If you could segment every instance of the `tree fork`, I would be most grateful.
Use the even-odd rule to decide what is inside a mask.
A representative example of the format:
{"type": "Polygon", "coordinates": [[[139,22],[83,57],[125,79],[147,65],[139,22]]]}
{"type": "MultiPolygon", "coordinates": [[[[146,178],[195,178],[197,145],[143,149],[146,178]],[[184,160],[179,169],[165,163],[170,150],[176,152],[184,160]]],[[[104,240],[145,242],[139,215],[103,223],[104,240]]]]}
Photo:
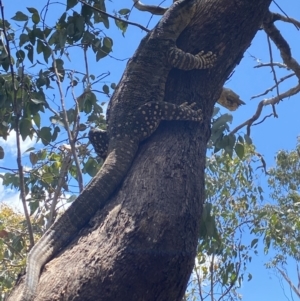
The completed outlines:
{"type": "MultiPolygon", "coordinates": [[[[41,276],[36,301],[65,300],[97,301],[170,300],[181,300],[194,264],[202,206],[204,199],[204,177],[206,145],[210,135],[210,122],[214,105],[220,94],[224,83],[234,68],[240,61],[262,23],[263,18],[272,0],[207,0],[199,2],[198,14],[178,40],[178,46],[187,52],[196,53],[201,49],[211,50],[218,55],[217,63],[208,73],[200,70],[184,72],[175,69],[171,71],[167,83],[165,100],[179,104],[184,101],[195,102],[203,110],[204,120],[201,125],[185,122],[163,122],[155,134],[141,145],[136,158],[120,189],[111,198],[107,204],[78,235],[58,256],[46,265],[41,276]]],[[[15,300],[21,291],[22,285],[18,285],[8,300],[15,300]]]]}

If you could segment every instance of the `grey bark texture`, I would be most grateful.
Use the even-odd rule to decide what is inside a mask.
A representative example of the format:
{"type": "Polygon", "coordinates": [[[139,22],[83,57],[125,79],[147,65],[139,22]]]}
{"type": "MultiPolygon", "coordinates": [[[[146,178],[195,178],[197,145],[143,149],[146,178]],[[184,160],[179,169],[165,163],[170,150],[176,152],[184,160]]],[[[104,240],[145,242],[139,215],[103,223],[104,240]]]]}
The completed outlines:
{"type": "MultiPolygon", "coordinates": [[[[204,177],[206,145],[210,135],[210,122],[214,104],[218,100],[224,83],[234,68],[240,61],[260,26],[272,0],[201,0],[197,14],[188,27],[181,35],[177,44],[183,50],[194,54],[203,49],[209,49],[218,55],[217,64],[208,72],[171,70],[167,81],[165,101],[180,104],[185,101],[195,102],[203,112],[204,119],[202,124],[198,125],[188,122],[163,122],[155,133],[141,145],[131,168],[119,190],[115,192],[105,207],[96,213],[91,221],[65,249],[46,265],[41,276],[36,301],[65,300],[98,301],[133,300],[150,300],[169,301],[181,300],[194,263],[202,205],[205,199],[204,188],[204,177]]],[[[19,284],[9,300],[15,300],[23,287],[19,284]]]]}

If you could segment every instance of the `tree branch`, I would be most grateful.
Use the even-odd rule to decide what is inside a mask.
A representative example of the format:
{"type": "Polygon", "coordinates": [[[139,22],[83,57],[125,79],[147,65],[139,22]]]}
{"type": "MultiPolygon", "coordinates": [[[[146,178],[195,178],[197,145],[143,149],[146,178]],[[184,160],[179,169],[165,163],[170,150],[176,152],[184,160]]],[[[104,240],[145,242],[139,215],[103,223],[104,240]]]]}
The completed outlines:
{"type": "Polygon", "coordinates": [[[295,27],[299,30],[300,25],[300,21],[297,20],[293,18],[287,17],[289,16],[284,16],[278,13],[272,13],[272,17],[273,21],[277,21],[278,20],[295,25],[295,27]]]}
{"type": "Polygon", "coordinates": [[[251,126],[260,116],[262,112],[264,106],[277,104],[279,101],[285,99],[283,98],[289,97],[296,94],[300,92],[300,86],[298,83],[298,85],[294,87],[283,93],[282,93],[275,97],[263,100],[259,103],[256,111],[252,117],[238,126],[233,130],[232,130],[230,134],[234,134],[244,127],[247,126],[247,135],[250,136],[250,130],[251,126]]]}
{"type": "Polygon", "coordinates": [[[112,15],[93,6],[89,4],[84,1],[80,0],[77,0],[81,3],[95,10],[100,13],[113,19],[117,20],[121,22],[123,22],[129,25],[132,25],[138,27],[143,30],[147,32],[151,31],[150,30],[143,26],[137,23],[125,20],[112,15]]]}
{"type": "MultiPolygon", "coordinates": [[[[276,88],[276,84],[271,87],[267,89],[262,93],[257,95],[252,96],[251,99],[257,98],[265,95],[272,91],[272,90],[276,88]]],[[[278,80],[278,84],[282,83],[283,82],[287,79],[291,77],[295,76],[295,73],[292,73],[288,75],[283,77],[278,80]]]]}
{"type": "Polygon", "coordinates": [[[295,293],[299,298],[300,296],[300,292],[294,285],[291,280],[284,271],[280,269],[277,266],[276,268],[282,276],[286,281],[290,287],[295,293]]]}
{"type": "Polygon", "coordinates": [[[141,2],[138,0],[133,0],[134,4],[134,7],[141,11],[144,11],[149,12],[155,15],[162,15],[169,9],[163,7],[152,5],[146,5],[141,2]]]}
{"type": "Polygon", "coordinates": [[[292,57],[290,46],[273,23],[264,23],[263,26],[264,29],[267,34],[271,39],[280,51],[281,56],[284,62],[287,66],[290,69],[294,71],[300,81],[300,66],[296,60],[292,57]]]}
{"type": "Polygon", "coordinates": [[[68,120],[67,112],[65,106],[65,102],[59,75],[56,64],[56,61],[53,50],[50,47],[46,39],[46,37],[44,40],[47,45],[51,50],[51,54],[53,63],[53,67],[60,96],[61,103],[64,122],[65,128],[67,132],[70,145],[74,160],[76,165],[77,175],[77,179],[79,187],[80,193],[83,189],[83,183],[82,174],[78,157],[76,152],[76,148],[75,144],[76,140],[77,137],[71,132],[70,127],[68,120]]]}
{"type": "MultiPolygon", "coordinates": [[[[268,15],[267,15],[263,24],[263,28],[268,36],[272,40],[279,50],[284,63],[289,69],[293,70],[295,75],[297,76],[300,82],[300,66],[298,62],[293,58],[290,47],[288,43],[273,23],[274,21],[273,15],[270,11],[268,15]]],[[[245,126],[247,126],[247,135],[251,136],[250,135],[250,128],[253,124],[260,116],[262,112],[264,106],[272,105],[273,109],[273,115],[277,118],[274,105],[284,98],[289,97],[296,94],[300,92],[300,84],[290,89],[280,95],[277,90],[277,95],[278,96],[263,100],[259,103],[256,111],[253,116],[243,123],[235,128],[230,134],[235,134],[239,130],[245,126]]],[[[275,79],[275,84],[273,88],[278,88],[279,82],[275,79]]],[[[271,58],[272,61],[272,55],[271,58]]]]}

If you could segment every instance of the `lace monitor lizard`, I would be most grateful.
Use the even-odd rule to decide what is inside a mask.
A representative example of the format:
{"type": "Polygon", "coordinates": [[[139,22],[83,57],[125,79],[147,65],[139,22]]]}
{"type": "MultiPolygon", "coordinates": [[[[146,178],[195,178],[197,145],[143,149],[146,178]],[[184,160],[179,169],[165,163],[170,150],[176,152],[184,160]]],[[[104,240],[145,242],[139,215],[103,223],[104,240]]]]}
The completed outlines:
{"type": "MultiPolygon", "coordinates": [[[[108,148],[109,140],[107,133],[107,131],[98,129],[92,129],[89,133],[89,139],[93,146],[98,156],[104,160],[106,159],[107,153],[108,148]]],[[[228,88],[223,87],[222,92],[217,102],[226,108],[231,111],[235,111],[239,106],[245,104],[235,92],[228,88]]],[[[162,15],[169,9],[153,5],[146,5],[138,0],[134,0],[134,5],[138,10],[142,11],[146,11],[156,15],[162,15]]],[[[173,0],[173,4],[174,3],[179,0],[173,0]]]]}
{"type": "MultiPolygon", "coordinates": [[[[106,159],[108,151],[109,140],[108,136],[107,131],[99,129],[92,129],[89,133],[89,139],[92,144],[95,151],[98,156],[104,160],[106,159]]],[[[245,104],[235,92],[228,88],[223,87],[222,93],[221,94],[217,102],[224,107],[231,111],[235,111],[240,105],[245,104]]]]}
{"type": "MultiPolygon", "coordinates": [[[[201,51],[195,55],[184,52],[176,47],[176,39],[189,23],[197,8],[197,0],[178,0],[165,14],[155,28],[148,33],[142,40],[133,57],[129,60],[123,75],[111,98],[107,112],[107,134],[105,139],[108,143],[107,156],[101,169],[72,204],[61,216],[45,233],[37,244],[33,247],[28,256],[24,288],[19,301],[30,301],[34,299],[37,291],[39,277],[42,267],[64,247],[105,203],[123,179],[131,165],[137,151],[140,142],[151,135],[158,126],[161,120],[187,120],[199,122],[202,120],[201,110],[193,110],[193,104],[184,103],[180,106],[163,101],[165,84],[168,74],[172,67],[188,70],[195,69],[206,69],[212,67],[216,59],[215,55],[210,52],[205,53],[201,51]]],[[[93,142],[92,131],[90,136],[93,142]]]]}

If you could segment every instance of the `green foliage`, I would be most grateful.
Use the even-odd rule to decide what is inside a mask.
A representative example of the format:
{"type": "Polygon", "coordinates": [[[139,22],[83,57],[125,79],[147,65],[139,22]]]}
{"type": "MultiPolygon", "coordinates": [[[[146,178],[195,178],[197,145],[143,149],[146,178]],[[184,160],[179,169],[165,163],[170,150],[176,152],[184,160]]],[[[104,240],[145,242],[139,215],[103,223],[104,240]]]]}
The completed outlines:
{"type": "Polygon", "coordinates": [[[260,211],[261,217],[264,222],[263,232],[265,245],[265,252],[269,251],[271,247],[278,251],[270,265],[270,266],[285,263],[288,257],[291,257],[298,261],[300,260],[300,222],[299,218],[300,214],[300,155],[300,141],[299,139],[295,150],[289,151],[282,150],[277,153],[276,160],[276,166],[268,171],[269,175],[268,183],[271,190],[271,202],[260,211]]]}
{"type": "Polygon", "coordinates": [[[239,135],[237,137],[233,134],[230,133],[229,123],[231,123],[233,119],[232,115],[228,113],[221,115],[219,113],[220,109],[217,107],[215,107],[212,122],[211,134],[210,141],[207,147],[213,147],[215,153],[219,152],[220,150],[224,150],[226,155],[227,154],[232,158],[234,153],[242,160],[244,156],[246,146],[252,144],[251,138],[246,135],[243,137],[239,135]]]}
{"type": "MultiPolygon", "coordinates": [[[[252,259],[252,255],[257,253],[256,249],[258,244],[258,239],[255,231],[259,223],[257,215],[257,210],[261,206],[262,194],[262,189],[256,182],[253,169],[255,165],[255,154],[253,146],[245,146],[241,159],[237,156],[230,157],[225,150],[220,154],[213,154],[207,158],[206,183],[206,193],[207,197],[202,216],[201,221],[197,260],[188,290],[186,294],[186,300],[203,300],[208,297],[214,300],[230,300],[241,299],[237,290],[245,279],[251,280],[252,276],[246,270],[248,265],[252,259]],[[220,297],[220,292],[223,292],[220,297]]],[[[242,138],[238,138],[238,143],[243,143],[242,138]]]]}
{"type": "MultiPolygon", "coordinates": [[[[20,36],[15,36],[15,32],[8,21],[1,22],[0,27],[5,30],[7,39],[0,40],[0,65],[2,69],[0,76],[0,137],[5,140],[18,130],[22,140],[30,139],[35,140],[38,145],[29,149],[27,152],[31,168],[24,171],[24,185],[30,210],[30,214],[36,214],[40,222],[40,226],[44,226],[56,216],[50,201],[56,199],[54,209],[59,207],[62,200],[68,201],[74,197],[68,197],[70,181],[79,179],[82,172],[94,177],[101,164],[101,160],[92,156],[87,139],[87,132],[91,126],[105,128],[105,122],[102,108],[99,102],[99,90],[93,90],[93,86],[108,76],[100,70],[100,76],[68,68],[69,63],[65,58],[72,59],[78,59],[78,50],[74,58],[71,49],[81,48],[82,61],[86,60],[86,66],[90,63],[87,59],[88,56],[92,57],[94,62],[106,56],[112,51],[114,41],[95,25],[103,24],[105,28],[109,27],[108,17],[86,5],[81,5],[75,0],[70,0],[62,11],[58,20],[53,20],[53,24],[45,24],[40,12],[34,7],[28,7],[26,12],[17,11],[11,19],[21,24],[20,36]],[[57,96],[61,103],[53,105],[53,100],[49,101],[49,91],[57,96]],[[67,130],[71,135],[74,141],[68,141],[67,130]],[[79,159],[75,161],[73,147],[79,159]],[[70,96],[68,100],[63,97],[69,92],[70,96]],[[84,117],[79,118],[81,113],[85,113],[84,117]],[[78,83],[81,83],[81,92],[78,83]]],[[[12,171],[1,174],[4,186],[19,190],[20,185],[20,175],[12,171]]],[[[106,12],[104,0],[94,1],[94,6],[106,12]]],[[[110,91],[109,85],[103,85],[102,93],[109,97],[110,91]]],[[[5,148],[0,146],[0,159],[6,159],[5,148]]],[[[126,16],[125,10],[122,16],[126,16]]]]}
{"type": "MultiPolygon", "coordinates": [[[[27,228],[22,214],[14,212],[14,209],[2,204],[0,206],[0,293],[0,301],[4,300],[14,285],[16,279],[20,273],[25,269],[26,257],[28,246],[28,239],[27,228]]],[[[40,228],[34,223],[35,237],[37,240],[41,234],[40,228]]]]}
{"type": "MultiPolygon", "coordinates": [[[[218,295],[218,300],[234,300],[242,298],[237,291],[243,281],[252,279],[252,275],[245,272],[252,259],[252,254],[258,254],[257,248],[260,243],[264,243],[264,253],[272,252],[273,258],[266,265],[270,268],[275,268],[288,283],[298,296],[300,292],[284,272],[284,267],[292,257],[298,263],[300,258],[300,246],[299,242],[300,232],[299,214],[300,198],[300,144],[299,139],[296,149],[291,151],[278,151],[276,158],[276,166],[268,171],[268,179],[271,201],[265,202],[263,195],[263,188],[255,183],[254,171],[255,161],[255,152],[252,146],[245,145],[243,156],[231,158],[227,155],[213,155],[207,159],[207,169],[206,184],[207,202],[204,208],[201,226],[197,260],[185,300],[203,300],[207,297],[213,298],[218,295]],[[225,292],[220,295],[220,291],[225,292]]],[[[238,138],[238,142],[243,143],[242,138],[238,138]]]]}
{"type": "MultiPolygon", "coordinates": [[[[108,75],[99,69],[99,75],[89,74],[88,65],[107,56],[113,50],[113,41],[100,27],[109,28],[108,17],[84,5],[79,4],[77,0],[68,0],[65,7],[61,6],[60,18],[44,24],[45,16],[34,7],[27,7],[27,11],[17,11],[11,19],[22,29],[16,32],[7,20],[0,22],[0,27],[5,34],[0,41],[0,137],[5,140],[18,132],[21,138],[21,142],[29,139],[35,141],[36,145],[30,148],[19,158],[23,166],[22,179],[10,164],[0,176],[4,187],[19,191],[23,181],[29,215],[34,219],[33,236],[40,236],[53,221],[58,213],[58,209],[65,204],[74,200],[77,193],[72,191],[75,182],[80,181],[82,172],[94,177],[102,162],[91,152],[87,138],[87,133],[91,126],[105,128],[105,123],[102,106],[98,99],[104,95],[106,100],[114,86],[103,85],[103,91],[93,88],[108,75]],[[74,69],[71,62],[82,58],[84,72],[74,69]],[[24,158],[28,158],[29,167],[24,167],[24,158]]],[[[21,215],[14,213],[10,208],[0,208],[0,258],[1,262],[0,281],[1,301],[14,284],[18,274],[24,266],[29,245],[28,236],[30,226],[21,215]]],[[[104,0],[94,1],[94,6],[106,12],[104,0]]],[[[6,159],[5,147],[0,146],[0,160],[6,159]]],[[[53,7],[47,7],[46,12],[53,7]]]]}

